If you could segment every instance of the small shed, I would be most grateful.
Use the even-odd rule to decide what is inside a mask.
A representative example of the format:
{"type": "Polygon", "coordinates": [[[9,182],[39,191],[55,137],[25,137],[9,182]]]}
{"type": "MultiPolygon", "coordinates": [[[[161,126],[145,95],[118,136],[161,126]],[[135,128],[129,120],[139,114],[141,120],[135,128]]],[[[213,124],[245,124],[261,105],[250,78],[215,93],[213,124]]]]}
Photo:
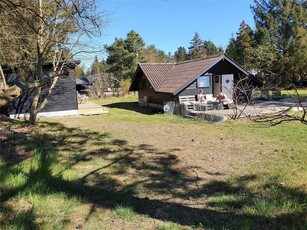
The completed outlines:
{"type": "MultiPolygon", "coordinates": [[[[48,98],[48,102],[46,105],[38,114],[39,117],[44,116],[56,116],[77,115],[78,113],[77,95],[76,88],[76,80],[74,72],[74,68],[76,67],[76,62],[78,65],[81,61],[77,61],[70,65],[68,63],[66,67],[69,72],[69,76],[59,76],[55,86],[51,94],[48,98]]],[[[34,94],[34,90],[30,90],[29,92],[21,97],[15,98],[8,106],[8,113],[10,117],[15,118],[28,117],[29,115],[31,105],[34,94]]],[[[4,68],[4,73],[8,85],[13,85],[17,76],[15,72],[8,68],[4,68]]],[[[42,93],[39,102],[39,105],[47,95],[50,84],[42,88],[42,93]]],[[[53,68],[52,63],[45,63],[43,67],[43,71],[48,71],[53,68]]]]}

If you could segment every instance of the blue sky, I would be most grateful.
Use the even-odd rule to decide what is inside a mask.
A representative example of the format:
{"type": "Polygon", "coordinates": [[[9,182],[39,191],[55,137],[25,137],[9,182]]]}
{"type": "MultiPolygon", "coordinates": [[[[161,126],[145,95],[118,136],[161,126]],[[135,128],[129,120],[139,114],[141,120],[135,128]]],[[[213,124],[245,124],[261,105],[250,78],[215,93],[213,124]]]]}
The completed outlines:
{"type": "MultiPolygon", "coordinates": [[[[102,37],[95,41],[100,44],[112,44],[115,38],[125,38],[127,33],[131,30],[138,32],[143,39],[147,46],[153,44],[159,49],[173,54],[180,46],[187,48],[196,31],[198,32],[202,40],[211,40],[217,45],[225,49],[232,34],[235,35],[242,20],[253,28],[254,26],[253,16],[250,9],[250,5],[253,4],[253,0],[99,0],[99,9],[111,13],[110,18],[111,21],[106,28],[102,37]]],[[[89,56],[82,64],[87,64],[91,59],[89,56]]],[[[100,54],[99,59],[106,57],[100,54]]]]}

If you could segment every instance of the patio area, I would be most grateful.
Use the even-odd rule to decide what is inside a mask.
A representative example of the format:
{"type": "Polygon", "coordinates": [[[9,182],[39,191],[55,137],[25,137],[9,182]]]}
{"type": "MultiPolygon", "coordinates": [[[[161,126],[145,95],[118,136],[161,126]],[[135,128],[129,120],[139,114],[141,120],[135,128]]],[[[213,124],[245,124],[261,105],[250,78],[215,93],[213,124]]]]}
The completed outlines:
{"type": "MultiPolygon", "coordinates": [[[[241,117],[256,116],[273,113],[288,109],[290,106],[295,111],[300,111],[302,108],[298,106],[296,99],[286,98],[285,99],[275,100],[265,100],[255,99],[252,103],[248,105],[244,109],[244,105],[238,105],[237,109],[210,110],[206,110],[202,111],[191,109],[188,110],[188,115],[186,116],[198,118],[213,122],[222,122],[233,116],[235,112],[239,113],[243,110],[241,117]]],[[[307,109],[307,101],[306,100],[301,104],[307,109]]]]}

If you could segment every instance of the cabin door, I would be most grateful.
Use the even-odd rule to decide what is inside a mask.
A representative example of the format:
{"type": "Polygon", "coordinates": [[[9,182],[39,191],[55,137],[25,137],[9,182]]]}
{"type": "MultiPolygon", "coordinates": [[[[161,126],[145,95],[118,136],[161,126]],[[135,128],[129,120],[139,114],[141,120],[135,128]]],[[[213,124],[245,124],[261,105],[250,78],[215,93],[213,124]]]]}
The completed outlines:
{"type": "Polygon", "coordinates": [[[215,98],[221,91],[221,86],[220,82],[221,80],[221,76],[219,75],[214,75],[213,78],[214,85],[213,90],[213,94],[215,98]]]}
{"type": "Polygon", "coordinates": [[[222,93],[226,94],[229,99],[232,99],[233,95],[233,84],[234,84],[233,82],[234,78],[233,74],[224,74],[226,75],[222,75],[221,87],[222,93]]]}

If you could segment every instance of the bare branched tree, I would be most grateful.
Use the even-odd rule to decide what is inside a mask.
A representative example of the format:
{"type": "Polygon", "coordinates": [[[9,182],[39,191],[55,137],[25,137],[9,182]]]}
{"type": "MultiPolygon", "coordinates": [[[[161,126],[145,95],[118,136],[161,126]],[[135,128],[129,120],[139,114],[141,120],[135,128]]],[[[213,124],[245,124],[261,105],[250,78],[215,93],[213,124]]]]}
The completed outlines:
{"type": "Polygon", "coordinates": [[[233,90],[234,100],[234,104],[231,109],[233,110],[233,115],[230,117],[235,120],[236,120],[243,116],[245,117],[249,117],[252,121],[257,122],[268,123],[272,125],[276,125],[287,122],[294,121],[298,121],[306,125],[307,123],[307,109],[304,103],[304,98],[301,98],[297,90],[295,88],[295,97],[293,98],[294,102],[291,106],[288,106],[284,108],[281,105],[276,107],[277,112],[271,111],[259,111],[254,114],[246,114],[246,108],[250,105],[252,101],[254,96],[254,92],[258,91],[265,92],[264,98],[269,100],[269,91],[272,91],[271,99],[281,99],[282,96],[279,88],[273,87],[273,84],[271,82],[267,82],[267,84],[260,87],[251,86],[248,82],[250,80],[246,77],[247,78],[242,78],[234,84],[233,90]],[[276,95],[273,94],[276,93],[276,95]]]}
{"type": "Polygon", "coordinates": [[[89,37],[100,36],[102,30],[108,23],[108,15],[104,12],[97,12],[95,0],[23,0],[0,0],[0,63],[5,64],[10,66],[17,78],[15,85],[8,86],[4,75],[0,67],[0,106],[6,105],[13,99],[26,93],[31,89],[35,88],[35,90],[30,112],[30,124],[36,124],[37,113],[48,103],[48,97],[43,98],[42,103],[38,103],[41,99],[42,87],[48,85],[48,91],[47,96],[51,94],[59,76],[68,74],[65,68],[67,67],[66,63],[72,60],[75,55],[84,52],[91,52],[93,50],[81,43],[84,36],[89,37]],[[45,62],[52,62],[52,68],[48,71],[44,71],[43,66],[45,62]]]}
{"type": "Polygon", "coordinates": [[[89,91],[90,89],[91,96],[104,97],[104,92],[106,89],[111,87],[112,82],[112,78],[113,74],[109,73],[99,73],[101,74],[96,74],[98,75],[96,79],[93,81],[92,85],[89,86],[89,91]]]}
{"type": "Polygon", "coordinates": [[[297,102],[291,106],[274,113],[258,115],[258,116],[252,118],[253,121],[257,122],[268,123],[274,126],[283,123],[294,121],[298,121],[305,125],[307,125],[307,109],[304,105],[303,99],[300,97],[299,93],[295,89],[297,102]]]}
{"type": "Polygon", "coordinates": [[[250,81],[248,77],[244,77],[239,79],[239,80],[235,82],[232,90],[233,92],[233,106],[231,106],[232,111],[233,109],[233,115],[230,117],[235,120],[236,120],[240,118],[246,109],[247,107],[251,102],[253,98],[253,93],[257,90],[256,87],[252,86],[249,82],[250,81]]]}

